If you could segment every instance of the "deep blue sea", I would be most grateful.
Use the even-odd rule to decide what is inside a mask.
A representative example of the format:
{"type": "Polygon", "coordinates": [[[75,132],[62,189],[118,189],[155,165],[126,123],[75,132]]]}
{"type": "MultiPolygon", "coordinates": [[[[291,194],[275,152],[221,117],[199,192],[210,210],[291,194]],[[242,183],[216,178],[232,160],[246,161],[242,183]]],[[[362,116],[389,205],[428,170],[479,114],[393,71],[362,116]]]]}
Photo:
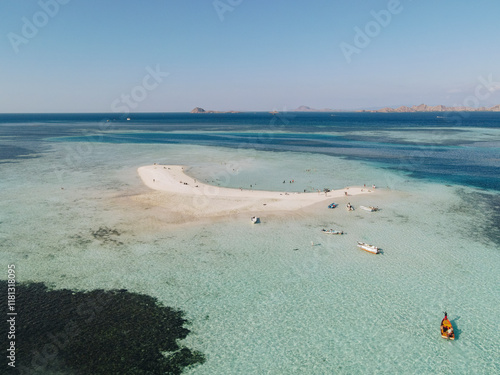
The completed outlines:
{"type": "Polygon", "coordinates": [[[191,144],[235,148],[251,148],[259,150],[305,152],[330,155],[376,163],[380,166],[407,172],[410,177],[436,180],[444,183],[465,185],[490,190],[500,191],[500,113],[490,112],[466,113],[314,113],[284,112],[275,114],[261,113],[212,114],[168,113],[108,114],[0,114],[0,161],[4,162],[28,155],[32,158],[40,152],[50,150],[50,143],[60,141],[87,142],[191,144]]]}

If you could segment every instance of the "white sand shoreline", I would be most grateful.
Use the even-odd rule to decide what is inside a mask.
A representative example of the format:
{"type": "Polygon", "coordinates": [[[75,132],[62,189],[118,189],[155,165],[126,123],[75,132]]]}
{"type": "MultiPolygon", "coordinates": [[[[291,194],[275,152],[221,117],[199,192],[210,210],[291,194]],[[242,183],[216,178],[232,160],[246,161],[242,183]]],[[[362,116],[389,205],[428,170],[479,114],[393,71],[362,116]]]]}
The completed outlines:
{"type": "Polygon", "coordinates": [[[264,212],[286,211],[288,212],[298,210],[321,202],[330,203],[341,197],[354,196],[373,193],[374,190],[363,187],[350,187],[327,192],[297,193],[228,188],[205,184],[184,173],[185,167],[178,165],[150,165],[138,168],[138,173],[144,184],[151,189],[156,190],[159,194],[149,197],[150,203],[165,207],[184,216],[188,215],[199,218],[214,217],[224,215],[242,213],[260,214],[264,212]]]}

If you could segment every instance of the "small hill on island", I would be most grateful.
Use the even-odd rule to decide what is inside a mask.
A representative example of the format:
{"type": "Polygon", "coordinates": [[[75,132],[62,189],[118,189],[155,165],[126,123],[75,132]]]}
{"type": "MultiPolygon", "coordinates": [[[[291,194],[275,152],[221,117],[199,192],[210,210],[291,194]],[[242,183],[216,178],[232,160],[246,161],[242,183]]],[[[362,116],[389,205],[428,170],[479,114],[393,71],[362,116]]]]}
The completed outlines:
{"type": "Polygon", "coordinates": [[[327,108],[321,109],[315,109],[308,106],[302,105],[297,108],[291,111],[298,112],[334,112],[335,110],[327,108]]]}
{"type": "Polygon", "coordinates": [[[233,111],[235,110],[227,111],[222,111],[206,110],[200,107],[195,107],[194,109],[189,112],[192,113],[241,113],[238,111],[233,111]]]}
{"type": "Polygon", "coordinates": [[[189,113],[206,113],[206,112],[203,108],[197,107],[196,107],[189,113]]]}
{"type": "Polygon", "coordinates": [[[447,112],[470,111],[500,111],[500,104],[489,108],[485,107],[477,107],[479,108],[472,107],[460,106],[450,107],[442,105],[430,106],[423,104],[417,105],[419,106],[414,105],[410,107],[405,106],[401,106],[396,108],[387,107],[376,110],[361,110],[357,112],[388,113],[399,113],[422,112],[447,112]]]}

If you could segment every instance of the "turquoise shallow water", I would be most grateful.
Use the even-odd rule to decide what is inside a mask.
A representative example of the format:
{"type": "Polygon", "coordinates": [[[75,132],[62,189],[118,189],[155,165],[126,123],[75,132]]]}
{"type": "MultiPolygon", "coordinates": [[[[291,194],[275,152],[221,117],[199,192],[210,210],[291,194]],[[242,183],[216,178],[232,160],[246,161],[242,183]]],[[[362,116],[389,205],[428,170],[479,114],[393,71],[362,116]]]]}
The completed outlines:
{"type": "Polygon", "coordinates": [[[444,374],[473,373],[487,374],[500,372],[499,325],[490,319],[498,316],[499,246],[493,235],[495,194],[459,185],[446,185],[412,178],[406,173],[381,168],[379,164],[310,153],[261,151],[175,144],[87,144],[52,143],[49,151],[36,158],[1,164],[0,255],[3,264],[17,264],[18,281],[43,281],[56,288],[94,289],[117,288],[153,295],[166,305],[182,309],[191,323],[185,344],[206,354],[206,363],[186,371],[192,374],[413,373],[444,374]],[[339,199],[340,206],[335,210],[319,207],[312,211],[292,215],[262,217],[262,224],[252,225],[246,217],[233,217],[211,224],[204,222],[195,225],[167,226],[159,212],[139,206],[131,197],[148,192],[136,174],[137,167],[155,162],[190,165],[190,173],[203,180],[235,188],[252,184],[261,189],[283,189],[283,180],[296,180],[286,187],[297,191],[325,186],[337,188],[355,184],[378,185],[377,194],[339,199]],[[445,309],[456,328],[457,340],[448,343],[439,336],[439,323],[445,309]],[[384,254],[377,256],[360,251],[355,245],[357,240],[373,243],[384,249],[384,254]],[[342,208],[348,198],[354,205],[378,205],[381,212],[347,211],[342,208]],[[91,235],[100,228],[114,229],[120,234],[98,239],[91,235]],[[348,232],[343,236],[324,236],[319,230],[332,227],[348,232]]]}

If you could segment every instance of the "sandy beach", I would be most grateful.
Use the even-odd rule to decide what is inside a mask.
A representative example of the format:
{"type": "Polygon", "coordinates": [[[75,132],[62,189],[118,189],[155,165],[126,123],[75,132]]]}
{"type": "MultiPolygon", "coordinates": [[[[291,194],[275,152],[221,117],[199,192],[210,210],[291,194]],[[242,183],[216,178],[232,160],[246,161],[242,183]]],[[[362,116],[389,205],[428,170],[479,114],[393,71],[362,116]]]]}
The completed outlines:
{"type": "Polygon", "coordinates": [[[328,204],[342,197],[366,194],[372,194],[374,190],[363,187],[352,187],[324,192],[309,192],[303,193],[226,188],[205,184],[184,173],[186,167],[178,165],[150,165],[138,168],[138,173],[145,185],[154,190],[154,194],[148,194],[140,196],[139,200],[146,201],[151,204],[166,208],[171,212],[183,217],[185,222],[190,217],[192,219],[213,217],[243,213],[254,215],[261,215],[265,213],[289,212],[299,210],[320,203],[328,204]]]}

